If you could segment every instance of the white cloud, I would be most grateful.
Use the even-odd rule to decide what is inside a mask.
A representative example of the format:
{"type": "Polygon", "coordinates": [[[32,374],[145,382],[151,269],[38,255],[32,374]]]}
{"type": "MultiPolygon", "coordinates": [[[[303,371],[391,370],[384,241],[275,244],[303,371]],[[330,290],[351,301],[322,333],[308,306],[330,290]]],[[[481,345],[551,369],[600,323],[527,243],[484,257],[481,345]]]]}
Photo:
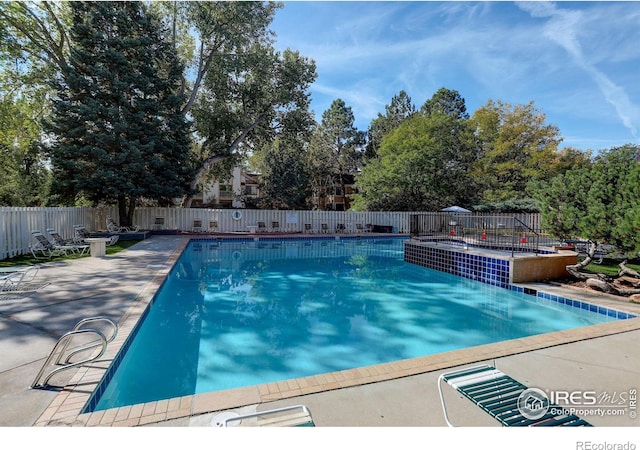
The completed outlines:
{"type": "Polygon", "coordinates": [[[310,8],[302,9],[303,2],[295,2],[291,11],[299,14],[283,17],[282,28],[278,30],[279,41],[316,61],[319,78],[312,87],[314,108],[318,118],[334,98],[341,98],[353,109],[358,127],[364,130],[399,90],[405,90],[418,108],[441,87],[458,90],[465,99],[470,113],[490,99],[517,104],[532,101],[546,113],[549,123],[560,126],[561,132],[576,141],[597,143],[617,139],[628,142],[640,130],[640,85],[637,80],[640,45],[640,9],[631,2],[558,3],[544,2],[518,3],[519,8],[510,2],[420,2],[346,2],[343,8],[339,2],[309,2],[310,8]]]}
{"type": "Polygon", "coordinates": [[[527,2],[518,4],[521,9],[530,13],[533,18],[549,18],[544,27],[544,36],[557,43],[567,51],[577,65],[590,75],[607,101],[614,107],[623,125],[630,130],[634,137],[638,137],[638,126],[640,126],[640,108],[632,103],[624,88],[617,85],[604,73],[595,66],[584,54],[579,37],[579,33],[586,21],[582,11],[578,11],[558,8],[554,3],[546,2],[527,2]]]}

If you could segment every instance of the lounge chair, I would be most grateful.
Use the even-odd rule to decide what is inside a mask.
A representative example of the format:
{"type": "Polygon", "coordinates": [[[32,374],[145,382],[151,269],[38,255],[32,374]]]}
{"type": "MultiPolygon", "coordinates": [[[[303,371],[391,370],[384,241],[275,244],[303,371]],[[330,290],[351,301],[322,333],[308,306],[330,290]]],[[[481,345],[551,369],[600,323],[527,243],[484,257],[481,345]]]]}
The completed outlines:
{"type": "Polygon", "coordinates": [[[214,418],[211,425],[227,427],[233,426],[276,427],[315,427],[311,413],[307,407],[303,405],[297,405],[295,406],[285,407],[271,410],[241,415],[236,415],[232,413],[221,413],[222,420],[214,418]]]}
{"type": "Polygon", "coordinates": [[[328,224],[326,223],[322,223],[321,226],[321,230],[323,233],[327,233],[329,229],[328,224]]]}
{"type": "Polygon", "coordinates": [[[438,387],[445,420],[449,427],[455,426],[449,420],[443,395],[442,386],[444,382],[463,395],[497,420],[504,426],[579,426],[588,427],[592,425],[573,414],[566,414],[566,409],[550,403],[542,391],[531,389],[489,365],[480,365],[441,374],[438,380],[438,387]]]}
{"type": "Polygon", "coordinates": [[[339,223],[335,225],[337,226],[336,227],[335,232],[338,233],[343,233],[346,231],[345,224],[343,223],[339,223]]]}
{"type": "Polygon", "coordinates": [[[73,242],[77,244],[78,243],[85,243],[84,239],[92,237],[91,236],[91,234],[84,225],[74,225],[74,235],[73,242]]]}
{"type": "Polygon", "coordinates": [[[116,234],[117,235],[114,235],[110,236],[110,241],[106,242],[105,246],[112,246],[116,244],[119,240],[119,238],[120,236],[116,234]]]}
{"type": "Polygon", "coordinates": [[[128,231],[126,227],[122,227],[115,223],[114,219],[110,216],[108,216],[107,219],[107,231],[108,231],[112,233],[117,233],[124,232],[128,231]]]}
{"type": "Polygon", "coordinates": [[[107,221],[107,230],[111,233],[131,233],[139,231],[139,226],[129,227],[125,226],[121,226],[117,225],[111,216],[108,216],[107,221]]]}
{"type": "Polygon", "coordinates": [[[280,231],[280,226],[279,221],[272,221],[271,231],[272,230],[274,232],[280,231]]]}
{"type": "Polygon", "coordinates": [[[304,226],[305,232],[308,233],[313,233],[313,228],[312,224],[308,223],[305,223],[304,226]]]}
{"type": "Polygon", "coordinates": [[[258,221],[258,226],[257,231],[260,232],[264,232],[266,231],[266,227],[265,222],[261,221],[258,221]]]}
{"type": "Polygon", "coordinates": [[[218,230],[218,222],[216,221],[209,221],[209,231],[212,232],[217,232],[218,230]]]}
{"type": "Polygon", "coordinates": [[[47,229],[47,233],[51,236],[53,243],[61,247],[68,247],[72,252],[82,254],[88,253],[91,245],[80,243],[76,243],[72,240],[68,241],[64,240],[60,234],[54,229],[47,229]]]}
{"type": "Polygon", "coordinates": [[[35,245],[31,247],[31,252],[34,258],[50,258],[58,256],[65,256],[75,251],[71,246],[63,245],[59,245],[50,241],[47,237],[43,235],[40,231],[35,230],[31,233],[37,241],[35,245]]]}
{"type": "Polygon", "coordinates": [[[193,232],[200,233],[203,231],[202,219],[194,219],[193,222],[193,226],[192,228],[193,232]]]}
{"type": "Polygon", "coordinates": [[[356,223],[356,230],[358,233],[369,232],[371,231],[370,225],[367,225],[366,227],[361,223],[356,223]]]}
{"type": "Polygon", "coordinates": [[[0,297],[7,295],[18,294],[22,294],[34,292],[50,284],[49,282],[44,282],[36,283],[35,278],[39,270],[37,266],[28,266],[27,268],[13,272],[8,275],[0,277],[0,297]]]}

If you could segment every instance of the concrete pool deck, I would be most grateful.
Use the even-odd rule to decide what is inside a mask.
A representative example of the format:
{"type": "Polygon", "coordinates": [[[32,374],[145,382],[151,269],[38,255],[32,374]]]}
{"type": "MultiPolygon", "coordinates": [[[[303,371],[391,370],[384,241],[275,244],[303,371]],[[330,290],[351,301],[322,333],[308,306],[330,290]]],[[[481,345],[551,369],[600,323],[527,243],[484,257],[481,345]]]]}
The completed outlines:
{"type": "MultiPolygon", "coordinates": [[[[216,415],[223,411],[250,412],[303,403],[312,411],[318,427],[445,426],[437,386],[438,376],[443,372],[461,366],[488,362],[527,386],[560,391],[593,391],[611,396],[640,388],[640,319],[630,319],[492,344],[435,355],[245,388],[183,397],[82,415],[81,410],[104,372],[142,313],[187,241],[183,236],[153,236],[113,256],[44,263],[37,278],[51,283],[36,293],[0,299],[0,426],[28,427],[77,426],[156,426],[197,427],[210,426],[216,415]],[[30,385],[58,338],[82,318],[104,316],[119,320],[120,332],[100,362],[63,372],[52,379],[50,389],[29,389],[30,385]]],[[[450,419],[461,426],[499,426],[496,421],[448,388],[445,393],[450,419]]],[[[598,293],[543,285],[526,285],[534,288],[638,314],[640,306],[598,293]]],[[[630,417],[637,411],[629,409],[621,416],[590,416],[584,418],[597,427],[632,427],[640,425],[640,419],[630,417]]]]}

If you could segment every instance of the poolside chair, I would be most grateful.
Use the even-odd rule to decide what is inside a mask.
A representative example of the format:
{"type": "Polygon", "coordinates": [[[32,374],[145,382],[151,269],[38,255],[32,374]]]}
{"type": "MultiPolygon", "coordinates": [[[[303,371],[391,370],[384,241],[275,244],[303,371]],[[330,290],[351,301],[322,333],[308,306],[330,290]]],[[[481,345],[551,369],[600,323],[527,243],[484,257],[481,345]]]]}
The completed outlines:
{"type": "Polygon", "coordinates": [[[361,233],[366,232],[370,232],[371,230],[371,226],[369,225],[365,226],[364,227],[362,223],[356,223],[356,232],[361,233]]]}
{"type": "Polygon", "coordinates": [[[335,232],[338,233],[344,233],[346,229],[344,223],[339,223],[335,225],[337,226],[336,227],[335,232]]]}
{"type": "Polygon", "coordinates": [[[313,233],[313,228],[312,224],[308,223],[305,223],[304,225],[304,229],[306,233],[313,233]]]}
{"type": "Polygon", "coordinates": [[[114,234],[109,237],[110,239],[111,240],[107,242],[106,241],[105,246],[112,246],[116,244],[119,240],[119,236],[120,237],[118,234],[114,234]]]}
{"type": "Polygon", "coordinates": [[[35,282],[35,278],[39,270],[37,266],[28,266],[26,269],[20,270],[9,274],[0,278],[0,298],[9,295],[14,295],[30,293],[34,292],[50,284],[49,282],[37,283],[35,282]]]}
{"type": "Polygon", "coordinates": [[[192,228],[193,232],[200,233],[203,231],[202,220],[203,219],[194,219],[193,222],[193,226],[192,228]]]}
{"type": "Polygon", "coordinates": [[[328,224],[326,223],[322,223],[321,226],[321,230],[323,233],[327,233],[329,229],[328,224]]]}
{"type": "Polygon", "coordinates": [[[486,364],[440,374],[438,381],[438,388],[445,420],[449,427],[455,426],[449,420],[443,395],[442,386],[444,382],[478,406],[497,420],[504,426],[574,426],[591,427],[589,423],[575,415],[565,413],[566,409],[550,403],[546,396],[536,395],[538,390],[530,389],[492,366],[486,364]]]}
{"type": "Polygon", "coordinates": [[[89,253],[90,245],[81,243],[76,243],[72,240],[68,240],[63,239],[61,235],[54,229],[49,228],[45,231],[52,237],[52,242],[61,247],[68,247],[71,252],[82,254],[89,253]]]}
{"type": "Polygon", "coordinates": [[[272,223],[271,230],[275,232],[276,231],[280,231],[280,226],[279,221],[272,221],[272,223]]]}
{"type": "Polygon", "coordinates": [[[240,415],[236,415],[232,413],[221,413],[219,418],[214,417],[211,425],[227,427],[233,426],[258,427],[315,427],[310,410],[304,405],[296,405],[294,406],[286,407],[248,414],[240,415]]]}
{"type": "Polygon", "coordinates": [[[13,266],[0,268],[0,281],[4,281],[6,279],[13,276],[18,273],[23,275],[22,281],[29,282],[33,281],[38,272],[39,268],[38,266],[13,266]],[[25,279],[25,277],[28,273],[28,275],[25,279]]]}
{"type": "Polygon", "coordinates": [[[260,232],[264,232],[266,231],[266,227],[265,222],[261,221],[258,221],[258,226],[257,231],[260,232]]]}
{"type": "Polygon", "coordinates": [[[74,225],[74,235],[73,242],[77,244],[78,243],[85,243],[84,239],[92,237],[91,236],[91,234],[84,225],[74,225]]]}
{"type": "Polygon", "coordinates": [[[107,216],[107,231],[108,231],[112,233],[127,232],[127,228],[126,227],[122,227],[116,224],[114,220],[111,216],[107,216]]]}
{"type": "Polygon", "coordinates": [[[209,231],[212,232],[217,232],[218,230],[218,222],[216,221],[209,221],[209,231]]]}
{"type": "Polygon", "coordinates": [[[35,230],[31,233],[37,241],[35,245],[31,247],[31,252],[34,258],[50,258],[58,256],[65,256],[74,251],[70,246],[64,245],[60,245],[53,243],[39,231],[35,230]]]}
{"type": "Polygon", "coordinates": [[[125,226],[121,226],[117,225],[111,216],[108,216],[107,221],[107,230],[111,233],[130,233],[139,231],[139,226],[129,227],[125,226]]]}

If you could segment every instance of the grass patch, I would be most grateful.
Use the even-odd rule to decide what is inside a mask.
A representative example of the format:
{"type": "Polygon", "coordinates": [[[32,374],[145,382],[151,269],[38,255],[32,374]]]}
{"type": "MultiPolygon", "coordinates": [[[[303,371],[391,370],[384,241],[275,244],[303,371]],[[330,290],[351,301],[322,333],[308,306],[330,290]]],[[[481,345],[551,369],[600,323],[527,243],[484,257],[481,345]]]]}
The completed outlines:
{"type": "MultiPolygon", "coordinates": [[[[614,261],[609,261],[605,260],[602,264],[598,264],[592,263],[586,266],[584,270],[593,273],[601,273],[612,276],[617,275],[619,271],[619,263],[614,261]]],[[[640,262],[636,261],[632,263],[627,263],[627,267],[634,270],[640,272],[640,262]]]]}
{"type": "MultiPolygon", "coordinates": [[[[24,265],[32,265],[46,262],[79,259],[89,257],[89,252],[82,255],[72,253],[65,256],[59,256],[51,258],[35,258],[30,254],[3,260],[0,261],[0,267],[8,267],[24,265]]],[[[106,247],[106,255],[110,255],[115,254],[132,246],[141,241],[139,240],[129,240],[125,241],[119,241],[114,245],[106,247]]]]}

